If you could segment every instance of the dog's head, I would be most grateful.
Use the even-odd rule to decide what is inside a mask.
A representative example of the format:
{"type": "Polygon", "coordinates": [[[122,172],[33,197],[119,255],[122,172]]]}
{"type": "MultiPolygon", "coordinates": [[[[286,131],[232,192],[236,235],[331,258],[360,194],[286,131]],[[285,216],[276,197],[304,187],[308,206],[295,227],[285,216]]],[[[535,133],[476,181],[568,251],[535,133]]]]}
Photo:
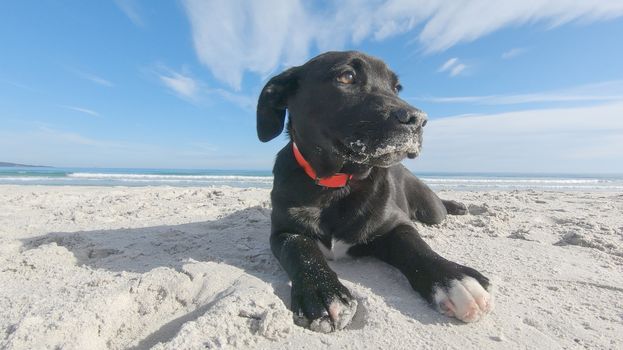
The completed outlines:
{"type": "Polygon", "coordinates": [[[380,60],[359,52],[329,52],[316,57],[301,66],[291,68],[271,79],[262,90],[257,107],[257,129],[259,140],[266,142],[278,136],[283,131],[286,109],[289,113],[288,131],[305,157],[321,177],[328,176],[344,169],[362,172],[373,167],[388,167],[407,157],[414,158],[419,154],[422,140],[422,128],[426,122],[426,114],[399,98],[398,93],[401,88],[396,75],[380,60]]]}

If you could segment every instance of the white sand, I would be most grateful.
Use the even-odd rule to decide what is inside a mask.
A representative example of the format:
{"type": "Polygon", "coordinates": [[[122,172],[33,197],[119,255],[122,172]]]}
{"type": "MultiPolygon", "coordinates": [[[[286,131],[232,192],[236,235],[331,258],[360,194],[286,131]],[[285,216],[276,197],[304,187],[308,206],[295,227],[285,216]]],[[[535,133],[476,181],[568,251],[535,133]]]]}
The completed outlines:
{"type": "Polygon", "coordinates": [[[207,188],[131,188],[0,186],[0,349],[116,349],[132,347],[166,349],[203,348],[297,349],[310,348],[442,348],[483,349],[623,348],[623,195],[614,193],[494,192],[441,192],[441,197],[460,200],[470,205],[470,215],[450,218],[439,227],[418,226],[429,243],[444,256],[481,270],[495,282],[496,310],[482,321],[467,325],[437,314],[411,288],[398,271],[370,258],[330,262],[361,305],[352,325],[347,330],[328,335],[315,333],[292,325],[287,277],[269,251],[269,191],[257,189],[207,188]]]}

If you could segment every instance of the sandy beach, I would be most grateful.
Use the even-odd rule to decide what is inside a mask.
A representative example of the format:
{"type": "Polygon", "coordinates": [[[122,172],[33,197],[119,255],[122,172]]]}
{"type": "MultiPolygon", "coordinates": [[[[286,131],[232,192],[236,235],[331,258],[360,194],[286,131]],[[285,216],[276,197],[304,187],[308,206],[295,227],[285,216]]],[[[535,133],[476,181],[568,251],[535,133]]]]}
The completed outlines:
{"type": "Polygon", "coordinates": [[[492,279],[495,289],[496,308],[488,317],[474,324],[465,324],[438,314],[417,295],[398,271],[372,258],[337,260],[329,263],[359,301],[359,310],[347,330],[331,334],[318,334],[293,325],[289,305],[289,281],[269,250],[270,207],[269,190],[232,188],[5,186],[0,187],[0,348],[5,349],[186,349],[209,348],[287,349],[341,348],[352,349],[428,348],[441,349],[555,349],[559,348],[622,349],[623,341],[623,194],[610,192],[568,192],[520,191],[478,192],[440,191],[440,197],[463,201],[469,208],[469,215],[450,218],[436,227],[417,225],[433,249],[451,259],[478,269],[492,279]]]}

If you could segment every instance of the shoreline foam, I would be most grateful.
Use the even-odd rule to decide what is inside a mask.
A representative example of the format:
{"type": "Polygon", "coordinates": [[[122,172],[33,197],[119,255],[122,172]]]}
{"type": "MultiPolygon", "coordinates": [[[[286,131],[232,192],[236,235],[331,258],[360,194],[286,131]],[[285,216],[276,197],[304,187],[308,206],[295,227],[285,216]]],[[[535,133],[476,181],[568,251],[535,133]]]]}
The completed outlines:
{"type": "MultiPolygon", "coordinates": [[[[242,188],[271,188],[273,179],[269,171],[233,171],[199,170],[149,169],[80,169],[76,168],[32,169],[0,169],[0,184],[17,185],[83,186],[129,186],[133,187],[150,186],[202,187],[211,186],[228,186],[242,188]]],[[[467,190],[509,190],[518,189],[586,191],[623,191],[623,175],[615,175],[531,174],[474,174],[422,173],[417,176],[434,189],[467,190]]]]}

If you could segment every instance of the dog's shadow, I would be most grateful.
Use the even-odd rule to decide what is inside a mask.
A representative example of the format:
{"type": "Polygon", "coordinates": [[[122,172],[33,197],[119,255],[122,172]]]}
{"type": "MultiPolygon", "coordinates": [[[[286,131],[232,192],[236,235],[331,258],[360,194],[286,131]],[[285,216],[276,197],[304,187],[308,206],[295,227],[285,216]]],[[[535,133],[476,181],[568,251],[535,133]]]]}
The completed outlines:
{"type": "MultiPolygon", "coordinates": [[[[290,305],[290,289],[287,276],[270,251],[268,236],[270,231],[270,210],[257,206],[234,212],[211,221],[175,225],[138,228],[71,232],[55,232],[23,240],[23,249],[32,249],[45,244],[55,243],[66,248],[73,253],[80,265],[117,272],[125,271],[143,273],[159,267],[169,267],[179,271],[189,259],[225,263],[239,268],[271,285],[277,295],[286,305],[290,305]]],[[[439,314],[411,289],[406,279],[392,267],[372,258],[347,259],[329,263],[342,279],[361,286],[380,298],[390,307],[417,322],[425,324],[456,323],[439,314]]],[[[368,312],[361,302],[360,307],[350,328],[357,329],[365,327],[368,312]]],[[[366,298],[355,293],[355,297],[366,298]]]]}

